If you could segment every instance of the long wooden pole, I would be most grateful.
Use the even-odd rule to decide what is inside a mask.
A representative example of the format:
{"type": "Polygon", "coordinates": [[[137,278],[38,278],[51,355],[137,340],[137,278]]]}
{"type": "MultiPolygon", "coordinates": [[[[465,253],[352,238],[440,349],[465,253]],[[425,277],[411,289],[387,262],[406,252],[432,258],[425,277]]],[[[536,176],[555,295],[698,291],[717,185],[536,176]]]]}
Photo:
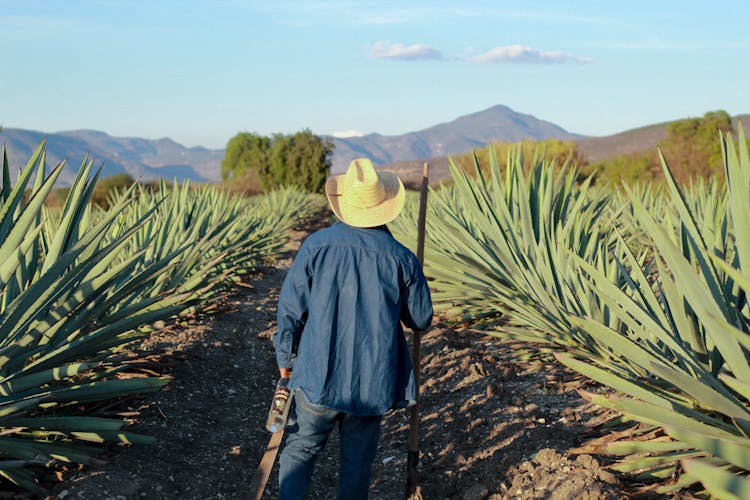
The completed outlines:
{"type": "Polygon", "coordinates": [[[279,450],[284,431],[283,430],[272,434],[269,443],[260,463],[258,468],[251,479],[249,500],[261,500],[264,491],[266,486],[279,450]]]}
{"type": "MultiPolygon", "coordinates": [[[[416,404],[410,408],[410,422],[408,442],[406,499],[417,493],[418,481],[417,469],[419,461],[419,438],[418,434],[419,422],[419,405],[421,376],[420,372],[421,358],[420,347],[422,332],[415,329],[412,333],[412,361],[414,372],[416,392],[416,404]]],[[[420,188],[420,199],[418,223],[417,258],[422,266],[424,262],[425,226],[427,207],[427,200],[429,184],[429,165],[426,161],[423,165],[423,176],[420,188]]]]}

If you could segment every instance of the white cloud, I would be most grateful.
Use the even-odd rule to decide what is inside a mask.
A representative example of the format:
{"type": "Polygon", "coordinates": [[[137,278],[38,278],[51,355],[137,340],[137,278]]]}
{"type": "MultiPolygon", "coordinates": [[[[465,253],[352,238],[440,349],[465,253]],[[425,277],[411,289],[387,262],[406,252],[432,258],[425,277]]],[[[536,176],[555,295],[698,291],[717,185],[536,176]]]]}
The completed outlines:
{"type": "Polygon", "coordinates": [[[332,136],[338,138],[342,138],[361,137],[365,135],[362,132],[357,130],[351,129],[352,130],[341,131],[332,133],[332,136]]]}
{"type": "Polygon", "coordinates": [[[369,53],[370,57],[381,59],[425,60],[439,60],[443,58],[442,52],[438,49],[429,45],[423,44],[416,44],[408,46],[398,43],[393,43],[385,41],[378,41],[373,44],[369,53]]]}
{"type": "Polygon", "coordinates": [[[550,64],[571,63],[591,63],[591,58],[579,57],[557,51],[544,51],[518,44],[496,47],[486,52],[476,55],[471,55],[474,51],[474,47],[466,47],[464,56],[445,56],[439,48],[424,44],[405,45],[400,43],[393,43],[386,41],[377,41],[370,47],[369,56],[378,59],[424,60],[465,61],[486,64],[515,63],[550,64]]]}
{"type": "Polygon", "coordinates": [[[592,59],[573,56],[562,52],[554,51],[545,51],[517,44],[496,47],[482,54],[471,57],[467,60],[474,62],[491,64],[506,63],[524,63],[547,64],[555,64],[571,62],[588,63],[592,59]]]}

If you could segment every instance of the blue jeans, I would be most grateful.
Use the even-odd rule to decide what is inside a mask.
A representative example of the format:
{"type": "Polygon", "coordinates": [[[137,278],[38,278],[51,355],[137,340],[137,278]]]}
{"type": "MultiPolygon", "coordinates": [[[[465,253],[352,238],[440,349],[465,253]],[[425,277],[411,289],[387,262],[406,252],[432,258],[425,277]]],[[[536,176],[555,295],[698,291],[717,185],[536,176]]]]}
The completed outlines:
{"type": "Polygon", "coordinates": [[[371,468],[375,458],[380,434],[380,425],[382,416],[359,416],[343,413],[310,403],[302,390],[296,390],[294,398],[294,405],[290,410],[296,413],[296,422],[287,427],[286,443],[280,457],[280,470],[279,475],[281,500],[295,500],[304,498],[307,493],[315,461],[323,450],[331,431],[338,424],[340,436],[340,463],[338,499],[355,500],[368,498],[371,468]]]}

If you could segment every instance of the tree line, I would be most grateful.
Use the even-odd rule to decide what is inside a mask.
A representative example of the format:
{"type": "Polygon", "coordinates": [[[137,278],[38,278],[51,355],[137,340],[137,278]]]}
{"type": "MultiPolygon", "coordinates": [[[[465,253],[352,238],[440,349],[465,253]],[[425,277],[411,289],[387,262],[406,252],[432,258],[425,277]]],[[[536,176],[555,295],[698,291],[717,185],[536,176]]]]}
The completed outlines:
{"type": "MultiPolygon", "coordinates": [[[[702,117],[697,117],[682,119],[671,122],[667,125],[667,137],[659,142],[658,146],[678,182],[685,183],[698,177],[707,178],[715,175],[722,179],[724,175],[720,138],[720,133],[735,135],[736,131],[733,126],[731,117],[725,110],[706,112],[702,117]]],[[[594,175],[599,182],[609,184],[618,183],[622,180],[648,182],[660,182],[664,179],[657,149],[621,155],[613,158],[585,165],[582,172],[594,175]]]]}
{"type": "MultiPolygon", "coordinates": [[[[240,132],[229,140],[221,167],[222,180],[233,190],[251,194],[286,186],[295,186],[311,192],[322,192],[331,167],[334,144],[330,138],[320,138],[308,129],[292,134],[275,134],[267,136],[249,132],[240,132]]],[[[561,165],[566,161],[578,167],[582,177],[593,175],[596,183],[616,185],[622,181],[661,182],[663,177],[657,150],[653,149],[618,156],[594,163],[587,163],[574,141],[553,139],[543,140],[525,140],[518,143],[492,143],[486,147],[452,157],[454,164],[473,173],[475,156],[482,168],[489,165],[490,148],[494,149],[502,167],[511,148],[522,153],[526,169],[534,160],[535,154],[541,154],[561,165]]],[[[700,117],[677,120],[667,125],[667,137],[658,144],[677,180],[683,184],[696,177],[723,176],[723,162],[718,133],[735,134],[731,117],[725,110],[709,112],[700,117]]],[[[108,193],[114,189],[128,186],[134,182],[129,175],[100,180],[94,199],[105,206],[108,193]]]]}
{"type": "Polygon", "coordinates": [[[240,132],[229,140],[221,167],[222,180],[230,183],[246,192],[258,192],[286,186],[295,186],[311,192],[322,192],[330,170],[334,145],[330,138],[322,138],[314,134],[308,128],[293,134],[274,134],[270,137],[248,132],[240,132]]]}
{"type": "Polygon", "coordinates": [[[706,112],[702,117],[687,118],[670,122],[667,126],[667,137],[658,143],[658,148],[621,155],[596,162],[588,163],[581,153],[575,141],[554,139],[542,140],[525,140],[518,143],[493,143],[488,146],[452,158],[456,165],[470,172],[474,171],[474,156],[482,169],[489,164],[489,149],[493,147],[502,169],[511,148],[522,153],[525,168],[530,167],[536,153],[543,153],[547,159],[552,159],[559,167],[566,161],[578,167],[582,177],[594,176],[594,181],[601,184],[618,185],[621,181],[636,182],[662,182],[664,179],[658,153],[660,149],[678,182],[685,183],[697,177],[707,178],[715,175],[723,179],[723,160],[719,138],[719,133],[736,135],[731,117],[725,110],[706,112]]]}

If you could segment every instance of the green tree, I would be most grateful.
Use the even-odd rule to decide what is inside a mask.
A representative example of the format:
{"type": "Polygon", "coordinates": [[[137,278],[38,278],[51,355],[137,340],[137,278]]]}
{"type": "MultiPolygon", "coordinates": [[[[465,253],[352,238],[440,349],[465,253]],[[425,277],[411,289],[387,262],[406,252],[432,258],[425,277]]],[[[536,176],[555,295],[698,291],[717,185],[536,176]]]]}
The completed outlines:
{"type": "Polygon", "coordinates": [[[261,180],[265,189],[270,189],[287,185],[293,176],[293,172],[288,171],[287,159],[293,146],[292,136],[281,134],[274,134],[266,171],[261,173],[261,180]]]}
{"type": "MultiPolygon", "coordinates": [[[[706,112],[703,117],[688,118],[675,121],[667,124],[667,138],[659,142],[659,146],[678,182],[685,183],[696,177],[708,178],[713,175],[723,176],[723,161],[718,132],[733,133],[731,117],[724,111],[706,112]]],[[[649,150],[625,154],[587,165],[581,171],[586,174],[592,173],[596,176],[597,182],[618,186],[622,180],[629,181],[660,182],[664,180],[661,166],[656,151],[649,150]]]]}
{"type": "Polygon", "coordinates": [[[239,133],[229,141],[225,157],[222,163],[222,179],[227,180],[239,180],[247,178],[247,172],[255,172],[255,177],[264,191],[284,186],[296,186],[312,192],[322,192],[331,167],[331,157],[334,146],[330,139],[323,139],[315,135],[307,128],[292,135],[274,134],[271,138],[247,133],[239,133]]]}
{"type": "Polygon", "coordinates": [[[630,183],[639,182],[654,182],[663,180],[663,174],[655,151],[644,151],[620,155],[603,161],[587,164],[580,170],[584,176],[594,174],[596,183],[618,187],[623,180],[630,183]]]}
{"type": "Polygon", "coordinates": [[[306,129],[291,136],[290,143],[286,149],[285,168],[286,177],[284,179],[284,185],[294,185],[315,192],[322,192],[331,167],[331,157],[334,147],[333,143],[329,138],[323,139],[313,134],[310,130],[306,129]]]}
{"type": "Polygon", "coordinates": [[[112,192],[126,189],[135,183],[134,177],[127,173],[119,173],[106,177],[102,178],[96,183],[90,200],[104,209],[109,209],[109,197],[112,192]]]}
{"type": "Polygon", "coordinates": [[[229,140],[224,158],[221,165],[221,172],[222,180],[230,180],[239,176],[243,171],[250,170],[254,170],[260,172],[267,164],[269,151],[271,146],[271,142],[270,138],[253,133],[245,132],[240,132],[229,140]]]}
{"type": "Polygon", "coordinates": [[[684,182],[693,177],[708,177],[715,174],[723,175],[723,162],[718,132],[731,133],[733,129],[730,115],[725,111],[720,110],[705,113],[703,117],[678,120],[669,124],[667,129],[668,137],[659,144],[675,176],[679,181],[684,182]]]}

